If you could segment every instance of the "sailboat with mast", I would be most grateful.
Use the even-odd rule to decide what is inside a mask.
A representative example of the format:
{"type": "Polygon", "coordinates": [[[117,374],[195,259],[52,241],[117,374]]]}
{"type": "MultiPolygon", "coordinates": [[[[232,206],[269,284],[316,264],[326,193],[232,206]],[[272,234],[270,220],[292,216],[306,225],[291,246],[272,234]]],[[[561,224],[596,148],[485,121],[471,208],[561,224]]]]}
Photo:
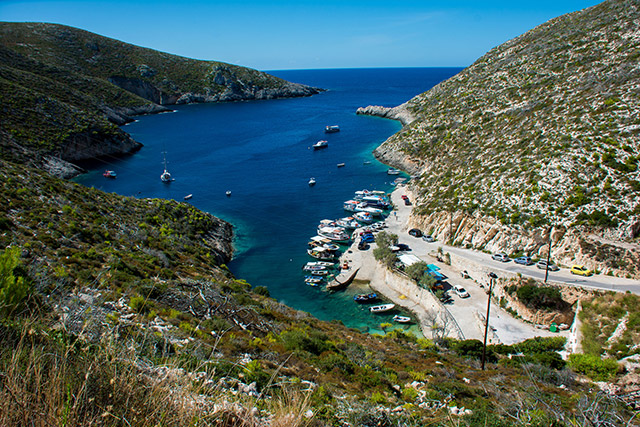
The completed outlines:
{"type": "Polygon", "coordinates": [[[174,180],[171,175],[168,171],[167,168],[166,151],[163,151],[164,170],[160,177],[162,182],[168,183],[174,180]]]}

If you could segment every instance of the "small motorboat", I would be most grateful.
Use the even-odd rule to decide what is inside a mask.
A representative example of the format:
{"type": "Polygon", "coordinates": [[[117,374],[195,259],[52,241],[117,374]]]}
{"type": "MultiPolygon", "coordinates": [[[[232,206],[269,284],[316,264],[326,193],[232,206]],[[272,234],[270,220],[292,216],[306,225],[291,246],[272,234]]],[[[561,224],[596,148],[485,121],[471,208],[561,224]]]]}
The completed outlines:
{"type": "Polygon", "coordinates": [[[317,286],[324,281],[324,277],[320,276],[305,276],[304,282],[308,285],[313,286],[317,286]]]}
{"type": "Polygon", "coordinates": [[[401,171],[396,169],[391,168],[387,170],[387,174],[390,175],[398,175],[402,172],[401,171]]]}
{"type": "Polygon", "coordinates": [[[231,195],[232,194],[230,190],[227,190],[229,191],[225,191],[227,192],[225,193],[227,197],[230,197],[231,195]]]}
{"type": "Polygon", "coordinates": [[[357,205],[358,207],[359,202],[355,200],[348,200],[343,203],[343,209],[350,212],[355,212],[357,205]]]}
{"type": "Polygon", "coordinates": [[[310,273],[313,276],[327,276],[329,273],[329,271],[325,269],[323,270],[311,270],[310,273]]]}
{"type": "Polygon", "coordinates": [[[348,233],[346,233],[344,228],[340,227],[324,227],[320,226],[317,230],[318,235],[339,243],[347,243],[350,241],[350,237],[348,233]]]}
{"type": "Polygon", "coordinates": [[[345,165],[345,163],[338,163],[337,166],[339,168],[344,167],[345,165]]]}
{"type": "Polygon", "coordinates": [[[182,199],[186,200],[189,200],[194,196],[191,194],[189,194],[183,197],[185,198],[182,199]]]}
{"type": "Polygon", "coordinates": [[[358,303],[365,303],[377,300],[378,298],[377,294],[375,293],[371,293],[367,294],[359,294],[354,296],[354,301],[358,303]]]}
{"type": "Polygon", "coordinates": [[[410,317],[404,316],[396,315],[391,319],[395,322],[400,323],[409,323],[412,321],[410,317]]]}
{"type": "Polygon", "coordinates": [[[314,179],[313,177],[309,179],[308,184],[310,186],[314,186],[316,183],[315,177],[314,179]]]}
{"type": "Polygon", "coordinates": [[[307,262],[303,268],[307,267],[308,268],[314,268],[318,267],[329,268],[335,267],[335,263],[331,262],[321,261],[317,261],[313,262],[307,262]]]}
{"type": "Polygon", "coordinates": [[[325,133],[335,133],[340,131],[340,129],[338,125],[330,125],[325,127],[325,133]]]}
{"type": "Polygon", "coordinates": [[[308,249],[307,252],[311,257],[321,260],[323,260],[327,261],[335,259],[335,255],[334,251],[331,251],[324,248],[315,248],[311,249],[308,249]]]}
{"type": "Polygon", "coordinates": [[[373,313],[382,313],[390,311],[394,309],[395,308],[395,304],[391,303],[387,304],[384,304],[370,307],[370,312],[373,313]]]}
{"type": "Polygon", "coordinates": [[[324,140],[321,140],[311,146],[314,148],[312,149],[317,150],[329,147],[328,146],[328,141],[324,140]]]}
{"type": "Polygon", "coordinates": [[[163,152],[164,171],[163,172],[160,177],[162,182],[168,183],[174,180],[169,172],[168,173],[167,167],[166,152],[163,152]]]}
{"type": "Polygon", "coordinates": [[[115,179],[117,176],[116,172],[112,170],[105,170],[103,174],[104,177],[108,178],[115,179]]]}

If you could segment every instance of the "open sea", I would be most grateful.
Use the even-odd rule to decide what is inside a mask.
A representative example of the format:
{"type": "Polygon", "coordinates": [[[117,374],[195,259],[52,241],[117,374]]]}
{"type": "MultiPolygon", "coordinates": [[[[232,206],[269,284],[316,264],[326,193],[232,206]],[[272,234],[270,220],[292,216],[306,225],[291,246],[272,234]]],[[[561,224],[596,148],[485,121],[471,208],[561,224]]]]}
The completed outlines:
{"type": "Polygon", "coordinates": [[[123,158],[108,158],[92,162],[90,172],[75,179],[78,183],[127,196],[164,198],[182,201],[185,195],[194,195],[188,202],[233,224],[235,233],[235,253],[229,268],[236,276],[255,286],[267,286],[272,297],[290,306],[310,313],[323,320],[338,319],[348,326],[371,332],[380,331],[380,322],[390,322],[391,315],[371,315],[366,307],[353,303],[353,295],[364,290],[354,286],[334,294],[304,284],[301,266],[312,259],[306,253],[307,242],[315,233],[319,220],[348,216],[342,208],[342,202],[353,197],[354,191],[363,189],[391,191],[394,177],[386,174],[388,167],[375,161],[372,150],[402,127],[398,122],[386,119],[355,115],[356,108],[369,105],[396,106],[459,72],[462,68],[385,68],[381,69],[334,69],[269,71],[274,75],[291,81],[328,89],[323,93],[307,98],[177,106],[175,112],[140,117],[123,129],[145,146],[137,153],[123,158]],[[164,166],[162,151],[166,151],[168,169],[175,180],[167,185],[159,180],[164,166]],[[329,142],[328,148],[315,151],[310,146],[323,138],[329,142]],[[104,169],[116,170],[118,177],[114,181],[101,176],[104,169]],[[340,133],[324,134],[325,125],[340,125],[340,133]],[[317,184],[311,188],[308,184],[309,177],[315,177],[317,184]],[[227,189],[233,193],[229,198],[225,194],[227,189]],[[337,163],[346,163],[339,169],[337,163]]]}

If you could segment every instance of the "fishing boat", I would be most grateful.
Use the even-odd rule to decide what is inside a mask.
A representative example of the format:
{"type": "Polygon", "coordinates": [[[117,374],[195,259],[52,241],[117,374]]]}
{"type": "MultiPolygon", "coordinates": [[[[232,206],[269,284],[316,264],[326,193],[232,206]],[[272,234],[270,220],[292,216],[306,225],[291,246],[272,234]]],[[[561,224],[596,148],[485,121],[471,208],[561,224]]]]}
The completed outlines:
{"type": "Polygon", "coordinates": [[[326,248],[313,248],[307,250],[307,254],[316,259],[323,260],[327,261],[335,259],[336,255],[335,255],[334,251],[327,250],[326,248]]]}
{"type": "Polygon", "coordinates": [[[361,196],[358,200],[363,203],[367,204],[369,206],[384,209],[388,209],[390,205],[389,201],[383,196],[373,194],[371,195],[367,195],[361,196]]]}
{"type": "Polygon", "coordinates": [[[360,203],[356,206],[355,211],[358,212],[367,212],[371,214],[373,216],[382,216],[384,212],[383,211],[382,209],[370,207],[365,203],[360,203]]]}
{"type": "Polygon", "coordinates": [[[335,133],[340,131],[340,129],[338,125],[330,125],[325,127],[325,133],[335,133]]]}
{"type": "Polygon", "coordinates": [[[392,319],[394,322],[401,323],[409,323],[411,322],[411,318],[406,316],[394,315],[392,319]]]}
{"type": "Polygon", "coordinates": [[[325,270],[312,270],[308,272],[313,276],[326,276],[329,274],[329,270],[323,269],[325,270]]]}
{"type": "Polygon", "coordinates": [[[352,230],[357,228],[361,226],[360,225],[353,217],[346,217],[336,220],[335,222],[337,226],[347,229],[352,229],[352,230]]]}
{"type": "Polygon", "coordinates": [[[314,186],[316,183],[316,181],[314,177],[313,177],[309,179],[308,184],[310,186],[314,186]]]}
{"type": "Polygon", "coordinates": [[[108,178],[115,179],[117,176],[116,172],[112,170],[105,170],[103,174],[104,177],[108,178]]]}
{"type": "Polygon", "coordinates": [[[377,294],[375,293],[371,293],[367,294],[359,294],[354,296],[354,301],[358,303],[365,303],[377,300],[378,298],[377,294]]]}
{"type": "Polygon", "coordinates": [[[166,152],[163,152],[163,156],[164,170],[160,177],[162,182],[168,183],[174,180],[169,172],[168,173],[167,167],[166,152]]]}
{"type": "Polygon", "coordinates": [[[370,312],[373,313],[382,313],[390,311],[394,309],[395,308],[395,304],[391,303],[387,304],[384,304],[370,307],[370,312]]]}
{"type": "Polygon", "coordinates": [[[350,212],[355,212],[356,210],[357,205],[358,207],[359,202],[355,200],[348,200],[343,203],[343,209],[350,212]]]}
{"type": "Polygon", "coordinates": [[[318,235],[329,239],[335,242],[344,243],[349,242],[350,238],[349,234],[345,232],[344,228],[338,227],[319,227],[317,231],[318,235]]]}
{"type": "Polygon", "coordinates": [[[314,148],[312,149],[317,150],[329,147],[328,146],[328,141],[324,140],[321,140],[311,146],[314,148]]]}
{"type": "Polygon", "coordinates": [[[362,223],[368,224],[373,222],[373,217],[371,213],[369,212],[358,212],[352,217],[358,221],[362,223]]]}
{"type": "Polygon", "coordinates": [[[402,172],[401,171],[396,169],[391,168],[387,170],[387,174],[390,175],[398,175],[402,172]]]}

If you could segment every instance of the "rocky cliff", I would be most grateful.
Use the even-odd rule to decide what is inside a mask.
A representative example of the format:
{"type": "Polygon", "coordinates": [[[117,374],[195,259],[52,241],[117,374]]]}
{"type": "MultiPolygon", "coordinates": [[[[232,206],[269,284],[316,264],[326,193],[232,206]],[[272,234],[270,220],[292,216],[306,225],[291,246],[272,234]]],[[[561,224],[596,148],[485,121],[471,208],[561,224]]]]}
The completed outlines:
{"type": "Polygon", "coordinates": [[[539,253],[540,241],[548,229],[565,230],[552,252],[565,263],[582,262],[601,270],[640,278],[638,239],[640,235],[640,91],[640,69],[636,66],[640,46],[640,6],[636,0],[609,0],[597,6],[554,19],[494,49],[457,75],[402,105],[416,118],[376,150],[377,157],[418,177],[413,182],[417,200],[414,220],[427,228],[448,229],[449,211],[465,225],[451,237],[458,243],[488,250],[539,253]]]}
{"type": "Polygon", "coordinates": [[[141,146],[116,126],[130,122],[135,115],[168,111],[171,105],[201,102],[216,102],[308,96],[318,93],[319,89],[286,81],[259,71],[224,63],[189,59],[131,45],[74,28],[52,24],[0,22],[0,94],[3,100],[0,127],[7,132],[0,142],[4,159],[19,160],[22,156],[19,146],[30,153],[29,163],[62,176],[73,175],[81,169],[65,164],[101,155],[124,154],[138,150],[141,146]]]}

